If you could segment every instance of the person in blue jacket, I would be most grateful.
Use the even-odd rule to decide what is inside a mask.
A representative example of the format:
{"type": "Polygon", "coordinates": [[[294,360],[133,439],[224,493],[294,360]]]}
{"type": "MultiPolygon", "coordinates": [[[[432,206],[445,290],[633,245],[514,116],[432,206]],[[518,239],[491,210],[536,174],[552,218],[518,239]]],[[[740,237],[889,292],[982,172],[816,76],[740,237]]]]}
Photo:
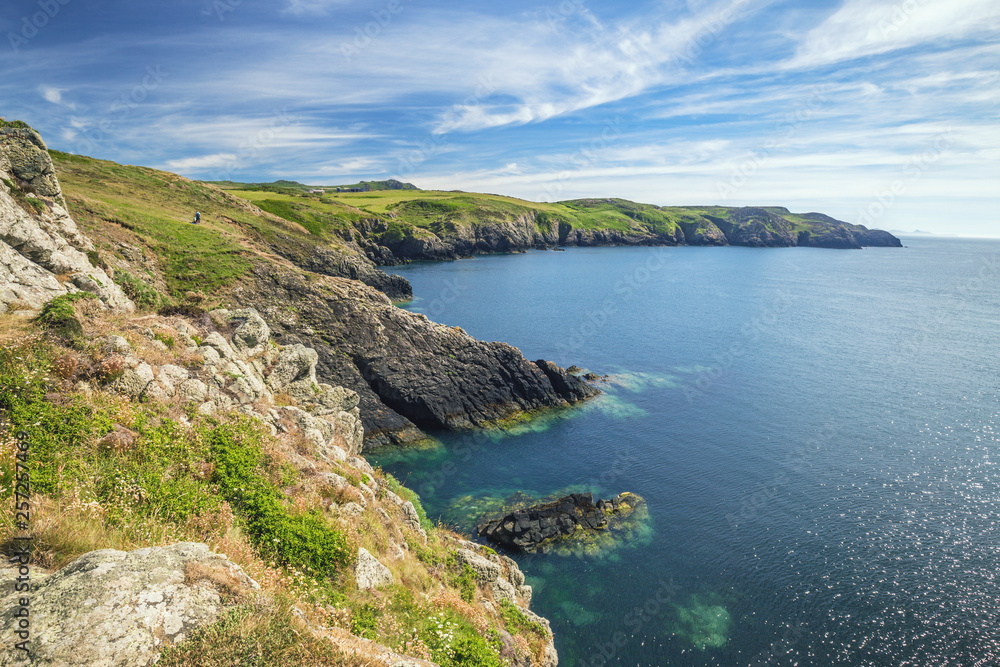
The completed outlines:
{"type": "Polygon", "coordinates": [[[199,224],[200,222],[200,212],[196,212],[194,216],[194,221],[193,219],[192,224],[199,224]]]}

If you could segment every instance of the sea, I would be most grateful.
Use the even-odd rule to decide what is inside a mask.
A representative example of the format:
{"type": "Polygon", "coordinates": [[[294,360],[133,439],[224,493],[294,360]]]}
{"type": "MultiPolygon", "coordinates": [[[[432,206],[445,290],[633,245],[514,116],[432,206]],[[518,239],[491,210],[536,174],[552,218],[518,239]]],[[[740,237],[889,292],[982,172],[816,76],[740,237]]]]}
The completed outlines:
{"type": "Polygon", "coordinates": [[[499,431],[432,434],[438,444],[422,449],[382,449],[371,458],[420,493],[429,517],[471,535],[476,514],[519,492],[536,499],[584,489],[604,499],[628,490],[645,498],[649,516],[623,538],[584,551],[515,556],[534,591],[532,609],[551,621],[561,665],[709,666],[815,665],[908,667],[1000,665],[1000,239],[903,238],[905,247],[856,250],[669,247],[572,248],[393,267],[413,284],[415,299],[405,307],[484,340],[514,344],[530,360],[544,359],[603,375],[599,398],[499,431]]]}

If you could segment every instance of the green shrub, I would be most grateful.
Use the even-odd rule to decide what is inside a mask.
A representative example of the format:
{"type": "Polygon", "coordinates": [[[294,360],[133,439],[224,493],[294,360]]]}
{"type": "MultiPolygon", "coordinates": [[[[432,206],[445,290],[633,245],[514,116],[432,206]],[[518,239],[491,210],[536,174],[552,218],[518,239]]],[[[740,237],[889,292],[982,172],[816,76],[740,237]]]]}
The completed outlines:
{"type": "Polygon", "coordinates": [[[237,421],[218,425],[206,434],[215,468],[212,480],[243,520],[250,540],[259,551],[272,554],[286,565],[308,568],[318,574],[332,575],[348,563],[349,554],[345,536],[330,526],[319,511],[293,515],[283,504],[280,490],[265,479],[262,468],[263,456],[261,450],[262,436],[258,426],[245,417],[237,421]]]}
{"type": "Polygon", "coordinates": [[[82,325],[76,316],[74,304],[80,300],[96,298],[91,293],[81,291],[56,297],[46,303],[37,319],[38,322],[52,332],[68,339],[74,339],[83,335],[82,325]]]}
{"type": "Polygon", "coordinates": [[[122,289],[125,294],[142,310],[155,310],[162,304],[163,298],[155,289],[139,279],[123,271],[117,271],[115,275],[115,281],[122,289]]]}
{"type": "Polygon", "coordinates": [[[545,628],[540,624],[529,619],[518,606],[505,600],[500,607],[500,614],[509,632],[513,634],[535,634],[543,637],[547,635],[545,628]]]}
{"type": "Polygon", "coordinates": [[[465,602],[470,603],[474,602],[476,591],[476,578],[475,573],[468,563],[462,563],[462,571],[454,580],[454,585],[459,589],[461,597],[465,602]]]}
{"type": "Polygon", "coordinates": [[[160,332],[154,333],[154,339],[164,343],[168,348],[174,348],[175,340],[173,336],[160,332]]]}

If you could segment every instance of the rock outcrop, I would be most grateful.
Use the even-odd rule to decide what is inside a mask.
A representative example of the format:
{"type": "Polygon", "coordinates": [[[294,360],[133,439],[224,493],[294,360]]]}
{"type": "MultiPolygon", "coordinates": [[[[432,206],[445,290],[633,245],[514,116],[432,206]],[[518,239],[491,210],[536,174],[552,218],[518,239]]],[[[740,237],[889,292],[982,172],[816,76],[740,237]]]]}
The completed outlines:
{"type": "Polygon", "coordinates": [[[463,429],[492,425],[530,411],[566,405],[597,395],[600,391],[548,361],[532,363],[510,344],[479,342],[460,329],[436,324],[425,317],[396,308],[385,295],[354,281],[330,278],[325,281],[306,281],[301,275],[269,265],[260,265],[255,269],[256,281],[239,286],[233,295],[242,303],[256,308],[271,326],[277,339],[285,345],[305,344],[318,352],[317,377],[322,381],[348,388],[358,393],[367,446],[418,441],[426,437],[420,429],[463,429]]]}
{"type": "Polygon", "coordinates": [[[527,552],[546,551],[553,542],[574,536],[578,531],[599,531],[609,528],[609,518],[631,513],[645,502],[640,496],[625,492],[613,499],[594,501],[591,493],[573,494],[551,502],[513,511],[500,518],[486,522],[477,527],[478,535],[493,543],[516,552],[527,552]]]}
{"type": "Polygon", "coordinates": [[[117,310],[132,312],[135,306],[104,271],[91,263],[87,253],[94,250],[92,243],[82,234],[63,206],[63,199],[45,144],[37,133],[29,128],[2,126],[0,130],[0,314],[9,310],[39,310],[48,300],[66,293],[83,290],[98,296],[106,305],[117,310]]]}
{"type": "MultiPolygon", "coordinates": [[[[38,666],[67,667],[129,667],[154,664],[162,649],[181,641],[195,629],[213,622],[225,608],[255,593],[260,586],[228,559],[211,552],[205,544],[179,543],[171,546],[141,549],[130,552],[103,550],[85,554],[52,575],[37,579],[30,598],[31,660],[16,649],[13,623],[4,623],[0,635],[0,664],[16,667],[38,666]]],[[[0,599],[0,607],[5,613],[18,607],[18,593],[10,592],[0,599]]]]}
{"type": "Polygon", "coordinates": [[[123,370],[111,386],[112,390],[136,400],[177,400],[194,405],[200,415],[234,409],[264,422],[275,434],[290,424],[299,427],[322,459],[340,462],[360,453],[364,438],[357,394],[351,390],[317,381],[316,373],[318,356],[315,350],[300,344],[282,347],[272,341],[269,327],[253,308],[230,311],[221,308],[210,315],[221,326],[233,329],[229,339],[218,331],[205,332],[184,321],[172,326],[160,323],[155,331],[149,327],[140,327],[137,333],[155,345],[169,339],[196,360],[185,367],[174,364],[152,365],[134,352],[128,341],[117,335],[107,336],[102,343],[107,351],[120,357],[123,370]],[[275,405],[275,394],[282,394],[294,400],[296,405],[275,405]]]}

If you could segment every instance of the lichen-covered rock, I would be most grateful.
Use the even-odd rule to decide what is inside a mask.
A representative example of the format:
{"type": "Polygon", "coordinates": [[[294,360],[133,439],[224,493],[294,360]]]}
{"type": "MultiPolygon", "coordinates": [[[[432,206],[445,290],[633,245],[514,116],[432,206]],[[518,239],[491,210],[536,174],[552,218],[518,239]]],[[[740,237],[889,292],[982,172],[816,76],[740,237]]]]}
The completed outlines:
{"type": "Polygon", "coordinates": [[[394,581],[391,571],[366,550],[363,546],[358,553],[357,563],[355,567],[355,579],[359,589],[371,589],[391,585],[394,581]]]}
{"type": "Polygon", "coordinates": [[[133,369],[126,369],[120,378],[113,383],[112,388],[119,393],[126,395],[136,400],[141,397],[149,384],[154,381],[154,375],[152,369],[148,363],[141,362],[133,369]]]}
{"type": "Polygon", "coordinates": [[[232,336],[232,342],[234,347],[245,355],[250,356],[267,350],[270,339],[270,329],[254,308],[231,311],[228,316],[231,323],[240,324],[232,336]]]}
{"type": "MultiPolygon", "coordinates": [[[[31,595],[30,618],[34,659],[29,662],[15,651],[12,623],[4,623],[0,632],[0,664],[16,667],[38,666],[83,667],[129,667],[154,664],[163,648],[181,641],[195,629],[214,621],[230,601],[258,590],[259,586],[236,565],[224,557],[213,553],[204,544],[180,543],[166,547],[147,548],[129,552],[105,550],[88,553],[41,581],[31,595]]],[[[0,609],[8,610],[17,607],[16,592],[0,600],[0,609]]]]}
{"type": "Polygon", "coordinates": [[[301,344],[294,344],[283,348],[279,353],[277,362],[267,379],[269,386],[275,391],[286,389],[293,383],[304,383],[308,389],[307,397],[314,395],[312,387],[318,388],[316,377],[316,367],[318,360],[318,355],[316,351],[301,344]]]}

